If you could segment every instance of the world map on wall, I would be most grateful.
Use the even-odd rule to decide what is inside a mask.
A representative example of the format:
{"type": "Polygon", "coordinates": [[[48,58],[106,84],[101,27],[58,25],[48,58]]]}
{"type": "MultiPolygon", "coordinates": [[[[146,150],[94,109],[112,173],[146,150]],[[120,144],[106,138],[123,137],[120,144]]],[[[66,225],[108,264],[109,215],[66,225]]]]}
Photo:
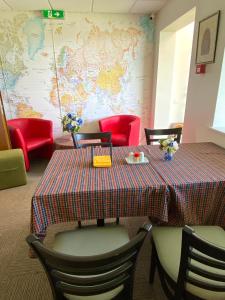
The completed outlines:
{"type": "Polygon", "coordinates": [[[60,118],[67,112],[73,111],[84,118],[86,130],[96,128],[97,120],[106,116],[125,113],[140,115],[144,121],[148,119],[151,93],[151,75],[153,32],[153,26],[147,16],[107,15],[66,14],[66,19],[62,21],[50,20],[45,20],[33,13],[4,13],[0,23],[0,43],[1,69],[0,82],[7,118],[24,117],[34,117],[50,119],[54,121],[54,130],[56,135],[61,135],[61,127],[60,118]]]}

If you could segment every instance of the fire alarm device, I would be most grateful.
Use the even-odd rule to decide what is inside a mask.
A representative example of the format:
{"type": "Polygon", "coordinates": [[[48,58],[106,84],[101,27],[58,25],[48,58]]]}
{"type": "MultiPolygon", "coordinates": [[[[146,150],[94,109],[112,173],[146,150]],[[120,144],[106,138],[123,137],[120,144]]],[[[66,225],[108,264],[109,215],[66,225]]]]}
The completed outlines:
{"type": "Polygon", "coordinates": [[[205,74],[206,70],[206,65],[204,64],[197,64],[196,67],[196,74],[205,74]]]}

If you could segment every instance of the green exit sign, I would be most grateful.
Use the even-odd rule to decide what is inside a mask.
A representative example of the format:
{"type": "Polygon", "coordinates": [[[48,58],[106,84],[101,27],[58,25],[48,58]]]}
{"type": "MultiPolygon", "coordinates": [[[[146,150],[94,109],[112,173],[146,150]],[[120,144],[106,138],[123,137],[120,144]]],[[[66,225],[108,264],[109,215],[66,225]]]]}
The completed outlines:
{"type": "Polygon", "coordinates": [[[62,10],[42,10],[42,14],[44,18],[51,19],[64,19],[64,11],[62,10]]]}

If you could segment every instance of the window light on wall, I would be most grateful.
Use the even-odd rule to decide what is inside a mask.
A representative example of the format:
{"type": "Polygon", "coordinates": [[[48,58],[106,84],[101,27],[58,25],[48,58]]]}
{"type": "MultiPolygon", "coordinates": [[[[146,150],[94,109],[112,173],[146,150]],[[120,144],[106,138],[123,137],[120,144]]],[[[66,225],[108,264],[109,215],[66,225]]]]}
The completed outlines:
{"type": "Polygon", "coordinates": [[[224,53],[223,62],[220,80],[218,95],[215,113],[214,117],[213,128],[220,131],[225,132],[225,50],[224,53]]]}

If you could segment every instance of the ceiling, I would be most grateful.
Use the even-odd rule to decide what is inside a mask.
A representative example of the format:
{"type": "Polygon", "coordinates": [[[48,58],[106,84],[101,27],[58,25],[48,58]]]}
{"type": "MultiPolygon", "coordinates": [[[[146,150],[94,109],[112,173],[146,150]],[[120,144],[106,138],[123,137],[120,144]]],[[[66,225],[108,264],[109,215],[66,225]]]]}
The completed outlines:
{"type": "Polygon", "coordinates": [[[18,0],[0,0],[0,9],[2,10],[27,11],[47,9],[61,9],[67,11],[77,12],[81,12],[106,13],[138,13],[136,14],[154,13],[158,11],[168,0],[18,0]]]}

